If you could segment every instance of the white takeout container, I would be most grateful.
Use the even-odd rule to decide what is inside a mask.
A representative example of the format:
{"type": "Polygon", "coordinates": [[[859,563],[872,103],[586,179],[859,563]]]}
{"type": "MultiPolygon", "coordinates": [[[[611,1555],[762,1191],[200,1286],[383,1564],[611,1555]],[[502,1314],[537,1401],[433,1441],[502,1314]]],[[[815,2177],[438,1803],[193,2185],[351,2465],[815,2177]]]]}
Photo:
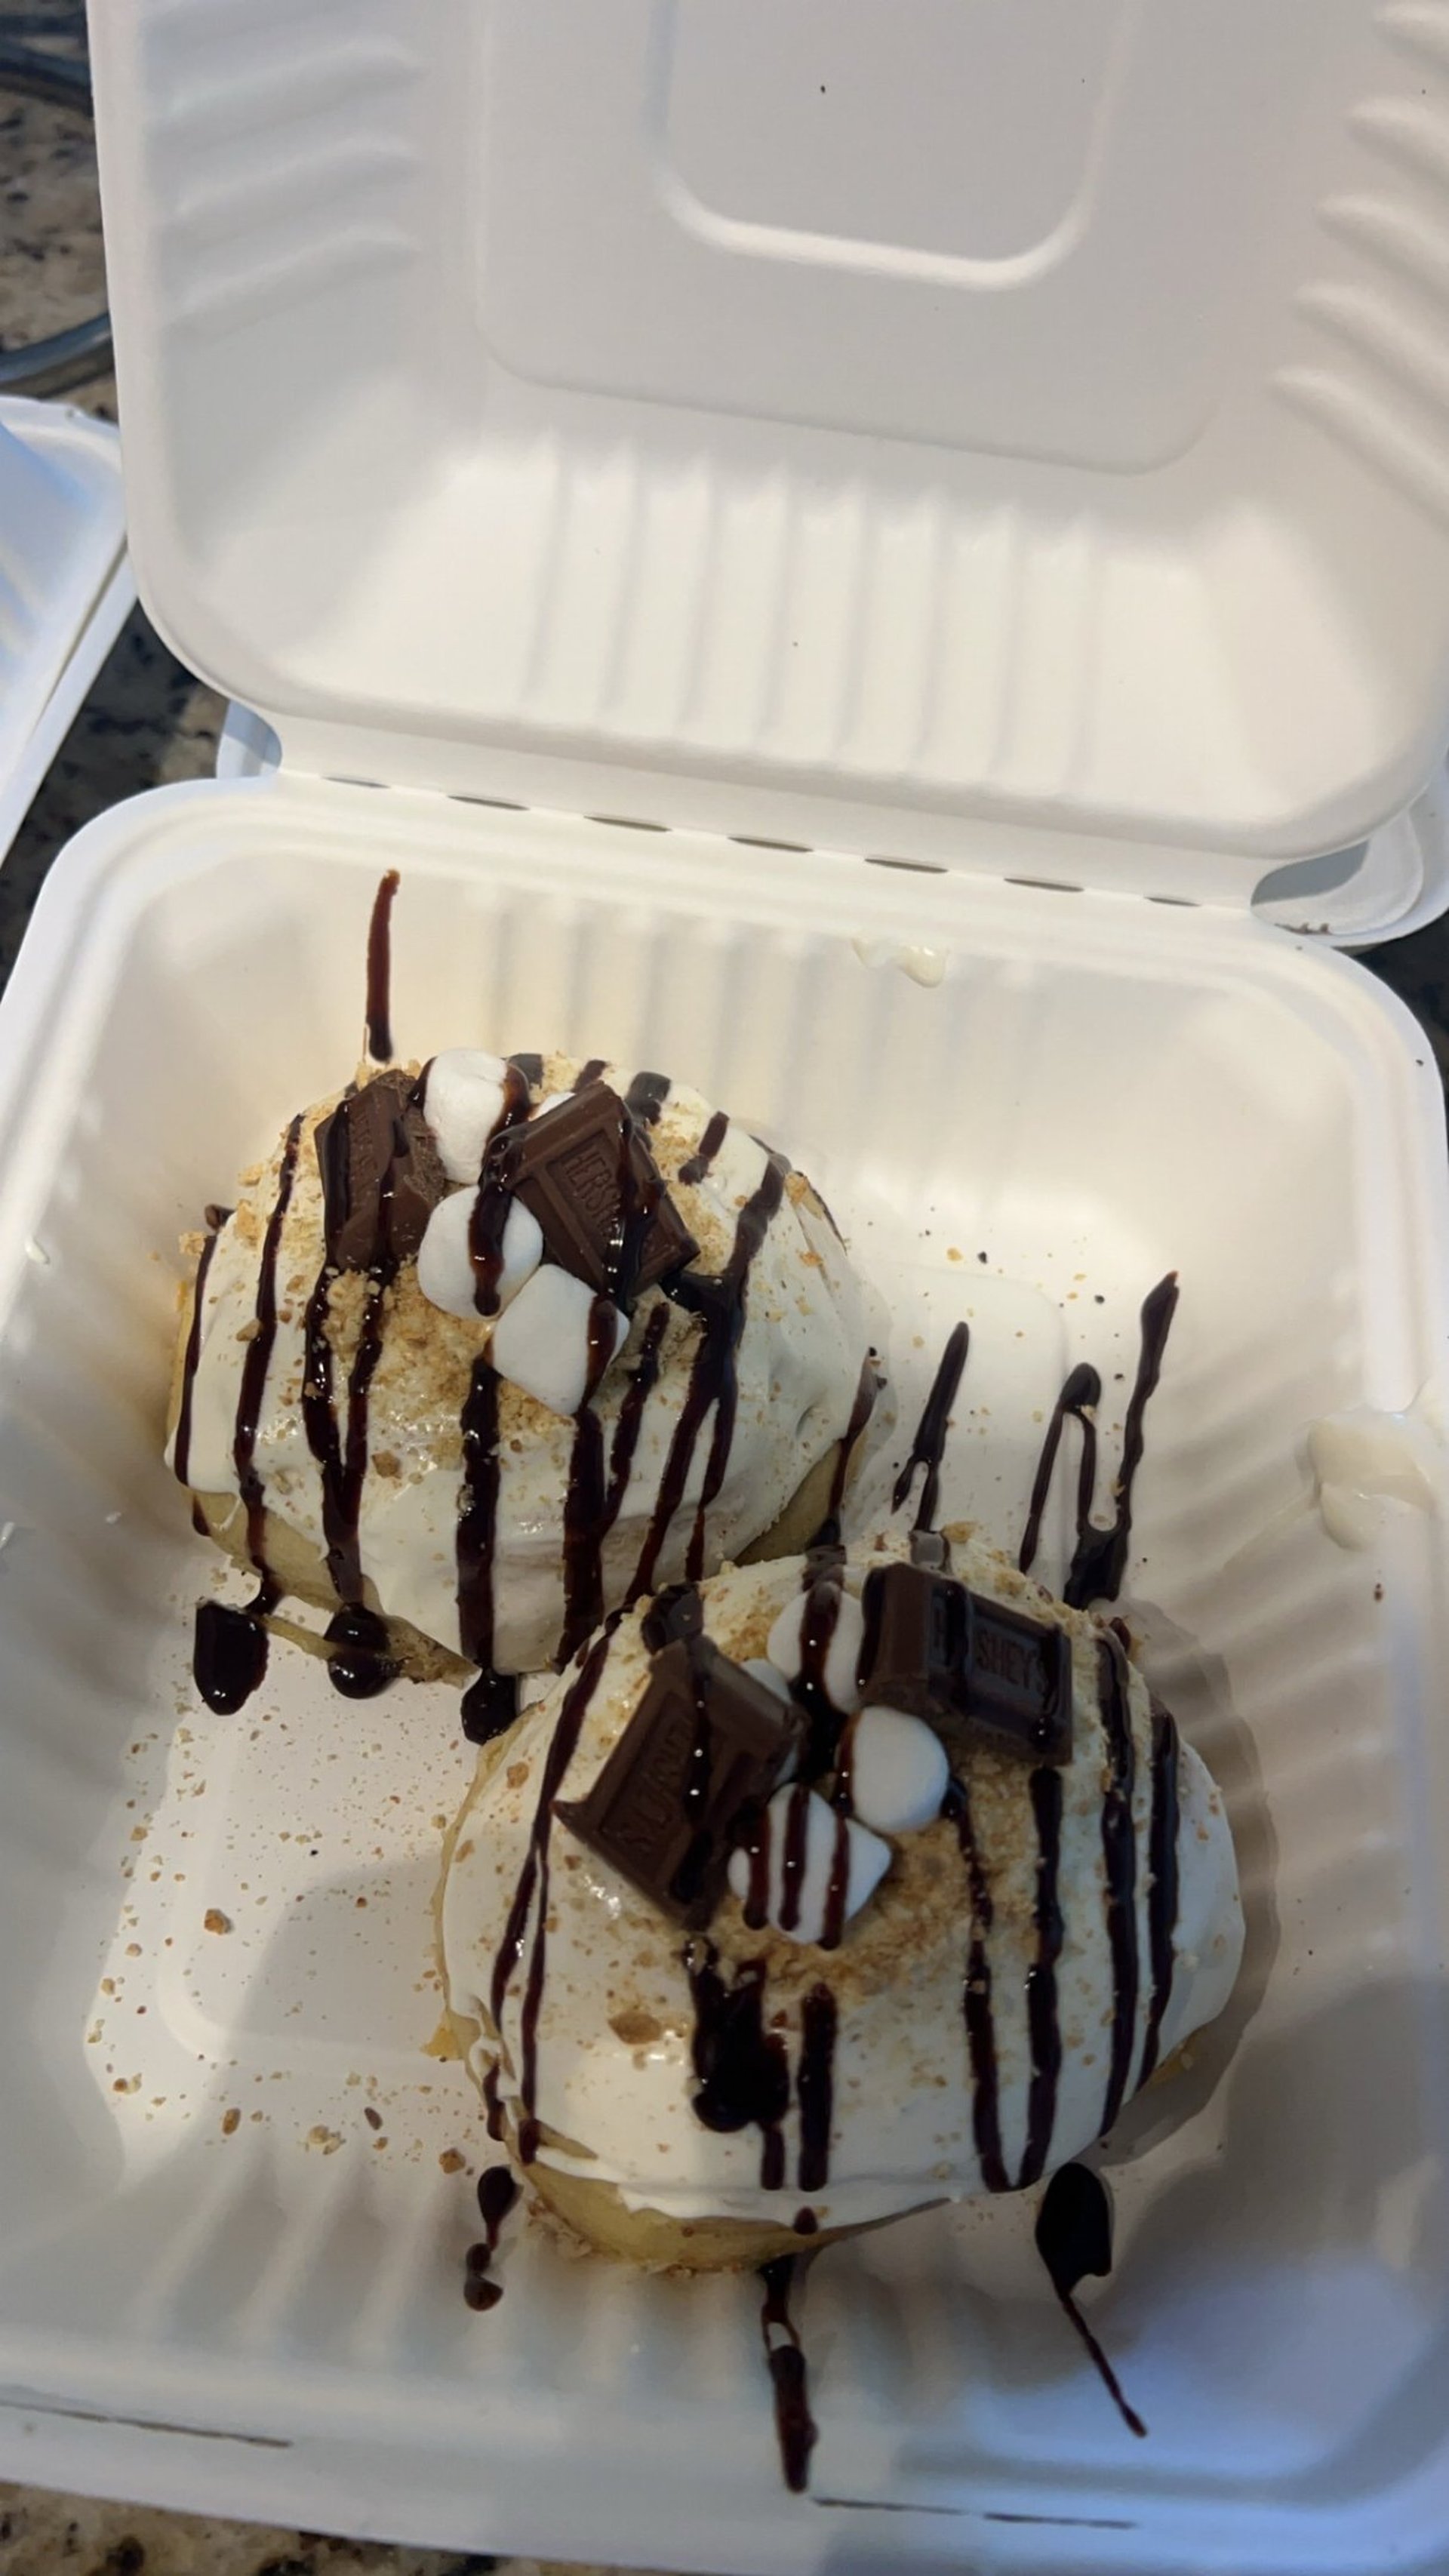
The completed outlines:
{"type": "Polygon", "coordinates": [[[688,0],[103,0],[91,32],[134,547],[147,604],[179,651],[276,728],[277,772],[145,795],[90,826],[52,871],[0,1015],[0,2046],[0,2469],[216,2511],[463,2547],[730,2570],[1363,2571],[1449,2565],[1446,1584],[1441,1408],[1449,1305],[1443,1112],[1432,1053],[1405,1011],[1359,967],[1252,917],[1253,888],[1273,867],[1353,845],[1404,808],[1436,766],[1449,698],[1449,11],[1440,0],[688,0]],[[427,1921],[440,1835],[469,1768],[446,1693],[341,1705],[294,1655],[239,1720],[209,1718],[188,1684],[189,1604],[213,1579],[159,1455],[180,1229],[356,1052],[372,889],[400,865],[393,992],[399,1046],[548,1044],[667,1066],[786,1142],[815,1173],[895,1313],[893,1359],[908,1422],[953,1320],[973,1322],[945,1500],[1016,1540],[1045,1407],[1079,1354],[1130,1380],[1139,1300],[1173,1266],[1183,1298],[1149,1425],[1129,1594],[1155,1675],[1230,1797],[1251,1929],[1241,1989],[1186,2071],[1129,2110],[1108,2149],[1119,2259],[1091,2314],[1151,2432],[1131,2440],[1051,2299],[1017,2203],[930,2214],[823,2256],[801,2301],[819,2438],[809,2501],[780,2486],[753,2283],[637,2278],[512,2230],[491,2316],[460,2298],[482,2122],[458,2069],[421,2054],[438,2014],[427,1921]],[[1329,1538],[1306,1458],[1314,1422],[1356,1407],[1380,1483],[1356,1550],[1329,1538]]]}
{"type": "Polygon", "coordinates": [[[0,395],[0,859],[9,848],[136,595],[125,551],[125,521],[118,433],[73,407],[0,395]]]}

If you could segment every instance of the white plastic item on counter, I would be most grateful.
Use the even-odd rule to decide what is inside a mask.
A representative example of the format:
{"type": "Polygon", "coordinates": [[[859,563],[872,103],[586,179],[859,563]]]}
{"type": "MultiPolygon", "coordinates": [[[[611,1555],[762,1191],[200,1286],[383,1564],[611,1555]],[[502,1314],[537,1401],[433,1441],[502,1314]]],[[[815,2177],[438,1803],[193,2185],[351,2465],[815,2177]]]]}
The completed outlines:
{"type": "MultiPolygon", "coordinates": [[[[277,770],[138,798],[84,832],[53,869],[0,1015],[0,1526],[0,2467],[9,2474],[450,2547],[775,2575],[970,2566],[992,2576],[1375,2576],[1449,2551],[1444,1915],[1449,1838],[1449,1582],[1440,1517],[1385,1499],[1373,1547],[1341,1550],[1303,1503],[1306,1427],[1338,1413],[1403,1411],[1441,1372],[1449,1312],[1444,1116],[1430,1051],[1395,1000],[1349,962],[1251,918],[1263,873],[1372,833],[1430,774],[1449,697],[1449,439],[1437,334],[1449,225],[1449,16],[1436,0],[766,1],[102,0],[92,41],[133,532],[147,603],[192,662],[275,728],[277,770]],[[447,1692],[347,1706],[294,1654],[236,1720],[199,1708],[187,1676],[191,1603],[213,1578],[159,1457],[178,1232],[357,1058],[369,906],[394,865],[394,1023],[400,1052],[557,1046],[676,1071],[808,1168],[893,1311],[892,1369],[908,1426],[955,1321],[972,1325],[939,1508],[1018,1540],[1045,1416],[1076,1359],[1102,1369],[1104,1477],[1117,1462],[1142,1296],[1170,1268],[1183,1288],[1137,1486],[1128,1600],[1160,1689],[1224,1786],[1246,1891],[1248,1959],[1226,2017],[1121,2120],[1106,2152],[1118,2233],[1116,2277],[1087,2296],[1150,2439],[1119,2426],[1034,2257],[1028,2204],[935,2213],[822,2254],[799,2302],[819,2434],[808,2501],[778,2481],[754,2281],[663,2282],[563,2260],[540,2230],[509,2227],[488,2317],[461,2299],[483,2121],[458,2067],[435,2058],[430,1912],[440,1835],[472,1768],[447,1692]]],[[[1058,1491],[1038,1567],[1059,1581],[1069,1536],[1058,1491]]]]}
{"type": "Polygon", "coordinates": [[[5,853],[135,598],[135,586],[126,558],[119,439],[114,428],[70,407],[6,395],[0,398],[0,859],[5,853]]]}

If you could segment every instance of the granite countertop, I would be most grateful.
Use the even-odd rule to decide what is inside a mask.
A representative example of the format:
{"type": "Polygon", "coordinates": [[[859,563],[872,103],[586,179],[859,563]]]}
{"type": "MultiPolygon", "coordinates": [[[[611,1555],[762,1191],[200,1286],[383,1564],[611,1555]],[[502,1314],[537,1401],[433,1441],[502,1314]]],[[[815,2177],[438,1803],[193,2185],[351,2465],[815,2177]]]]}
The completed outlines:
{"type": "MultiPolygon", "coordinates": [[[[179,663],[138,608],[123,630],[0,872],[0,984],[7,977],[46,869],[65,842],[89,818],[151,784],[210,773],[224,701],[179,663]]],[[[0,2576],[277,2576],[470,2576],[494,2566],[536,2576],[538,2563],[345,2541],[297,2531],[215,2521],[0,2484],[0,2576]]],[[[72,113],[0,95],[0,346],[13,347],[81,320],[104,300],[103,265],[93,150],[86,121],[72,113]]],[[[1440,923],[1376,953],[1371,963],[1422,1017],[1442,1068],[1449,1078],[1449,924],[1440,923]]],[[[38,0],[21,12],[0,12],[0,37],[20,36],[73,54],[84,46],[83,13],[66,0],[38,0]]],[[[104,417],[114,418],[114,384],[101,377],[68,396],[104,417]]],[[[553,2576],[606,2576],[605,2570],[557,2571],[553,2576]]]]}

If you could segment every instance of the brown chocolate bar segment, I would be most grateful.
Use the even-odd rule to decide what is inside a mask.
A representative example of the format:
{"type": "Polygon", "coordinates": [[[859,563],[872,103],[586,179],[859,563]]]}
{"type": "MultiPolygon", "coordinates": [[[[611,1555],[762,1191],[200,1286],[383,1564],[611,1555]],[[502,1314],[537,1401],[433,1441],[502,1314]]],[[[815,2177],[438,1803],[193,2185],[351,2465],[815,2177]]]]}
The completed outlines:
{"type": "Polygon", "coordinates": [[[671,1918],[698,1929],[709,1921],[724,1890],[729,1857],[746,1810],[767,1802],[799,1741],[799,1714],[702,1637],[675,1640],[655,1656],[645,1693],[599,1776],[582,1801],[557,1803],[554,1813],[570,1832],[671,1918]]]}
{"type": "Polygon", "coordinates": [[[1061,1765],[1070,1760],[1073,1740],[1073,1681],[1071,1639],[1062,1627],[1033,1618],[979,1595],[972,1595],[970,1656],[964,1710],[970,1732],[999,1749],[1042,1764],[1061,1765]]]}
{"type": "Polygon", "coordinates": [[[864,1630],[859,1677],[867,1701],[936,1722],[963,1714],[965,1670],[969,1652],[970,1600],[964,1586],[948,1575],[917,1565],[894,1564],[873,1569],[866,1578],[862,1600],[864,1630]]]}
{"type": "Polygon", "coordinates": [[[539,1221],[550,1257],[594,1290],[627,1311],[639,1294],[691,1260],[698,1248],[666,1192],[643,1130],[611,1087],[596,1082],[557,1107],[500,1137],[488,1158],[487,1173],[513,1192],[539,1221]]]}
{"type": "Polygon", "coordinates": [[[324,1199],[324,1229],[327,1259],[335,1267],[366,1270],[393,1266],[416,1254],[431,1212],[447,1191],[446,1174],[408,1073],[392,1067],[344,1098],[315,1132],[324,1199]]]}
{"type": "Polygon", "coordinates": [[[1064,1764],[1072,1755],[1072,1644],[1064,1629],[968,1591],[957,1579],[919,1564],[875,1568],[866,1578],[862,1603],[864,1630],[859,1676],[864,1699],[938,1724],[955,1721],[978,1741],[1035,1763],[1064,1764]]]}

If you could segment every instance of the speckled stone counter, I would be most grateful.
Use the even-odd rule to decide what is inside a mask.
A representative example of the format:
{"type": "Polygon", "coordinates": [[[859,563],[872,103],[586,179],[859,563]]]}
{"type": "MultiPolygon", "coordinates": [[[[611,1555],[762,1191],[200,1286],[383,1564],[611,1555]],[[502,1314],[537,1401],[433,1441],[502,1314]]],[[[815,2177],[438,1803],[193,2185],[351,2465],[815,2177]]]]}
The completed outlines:
{"type": "MultiPolygon", "coordinates": [[[[180,664],[138,609],[123,631],[0,873],[0,984],[8,975],[46,869],[66,840],[92,816],[153,784],[207,774],[213,766],[223,702],[180,664]]],[[[344,2541],[288,2529],[236,2524],[0,2485],[0,2576],[472,2576],[496,2566],[518,2576],[537,2576],[537,2563],[344,2541]]],[[[84,118],[0,95],[0,345],[12,347],[79,321],[103,300],[103,266],[92,147],[84,118]]],[[[1449,925],[1438,924],[1377,954],[1372,963],[1422,1017],[1441,1066],[1449,1077],[1449,925]]],[[[83,14],[66,0],[39,0],[22,12],[0,12],[0,37],[18,35],[75,53],[83,42],[83,14]]],[[[107,417],[114,417],[114,387],[103,378],[70,396],[107,417]]],[[[606,2570],[553,2570],[553,2576],[606,2576],[606,2570]]]]}

